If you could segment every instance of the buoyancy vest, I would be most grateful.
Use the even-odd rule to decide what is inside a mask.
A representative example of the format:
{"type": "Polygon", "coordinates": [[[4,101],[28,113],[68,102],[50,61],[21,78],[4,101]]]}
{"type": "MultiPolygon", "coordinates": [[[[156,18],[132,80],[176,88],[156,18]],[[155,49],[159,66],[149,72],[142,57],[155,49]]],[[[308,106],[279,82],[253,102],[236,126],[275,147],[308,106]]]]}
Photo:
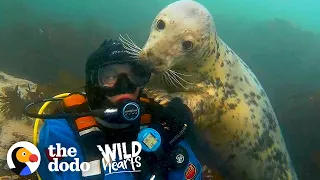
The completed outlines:
{"type": "MultiPolygon", "coordinates": [[[[82,178],[88,180],[97,180],[104,179],[104,173],[101,161],[103,157],[101,153],[97,147],[97,145],[101,145],[103,148],[105,144],[111,143],[108,141],[103,128],[99,125],[94,117],[90,116],[84,116],[86,117],[75,118],[71,118],[67,119],[70,126],[74,132],[76,136],[82,152],[83,153],[84,161],[90,163],[90,170],[82,173],[82,178]]],[[[63,99],[62,104],[65,112],[72,113],[86,112],[90,110],[85,96],[81,94],[73,94],[63,99]]],[[[158,118],[156,113],[142,113],[140,118],[140,122],[141,126],[150,124],[152,119],[158,118]]],[[[139,99],[141,103],[153,104],[158,107],[149,106],[145,112],[150,112],[155,110],[160,106],[151,99],[143,97],[140,97],[139,99]]],[[[143,173],[139,173],[139,175],[134,174],[139,179],[146,175],[144,170],[143,173]]],[[[142,160],[142,166],[148,166],[142,160]]]]}

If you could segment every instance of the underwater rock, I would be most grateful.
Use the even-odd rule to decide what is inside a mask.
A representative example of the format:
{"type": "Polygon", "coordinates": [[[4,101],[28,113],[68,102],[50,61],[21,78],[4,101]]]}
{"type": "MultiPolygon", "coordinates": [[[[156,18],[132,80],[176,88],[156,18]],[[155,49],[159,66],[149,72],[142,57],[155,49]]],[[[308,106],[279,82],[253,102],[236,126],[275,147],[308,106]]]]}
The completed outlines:
{"type": "Polygon", "coordinates": [[[207,166],[205,165],[203,166],[202,167],[202,179],[205,180],[223,180],[223,177],[220,176],[217,170],[218,169],[211,169],[207,166]]]}
{"type": "MultiPolygon", "coordinates": [[[[0,130],[0,160],[5,160],[7,151],[10,146],[16,142],[26,140],[32,142],[33,123],[27,122],[31,120],[22,114],[24,106],[28,99],[28,93],[37,91],[36,90],[37,85],[33,82],[15,77],[2,72],[0,72],[0,130]]],[[[0,167],[0,172],[3,172],[5,170],[0,167]]]]}
{"type": "Polygon", "coordinates": [[[18,179],[19,180],[37,180],[37,176],[36,173],[30,174],[32,175],[25,176],[21,176],[14,174],[14,172],[9,169],[6,163],[6,160],[0,160],[0,180],[14,180],[18,179]]]}

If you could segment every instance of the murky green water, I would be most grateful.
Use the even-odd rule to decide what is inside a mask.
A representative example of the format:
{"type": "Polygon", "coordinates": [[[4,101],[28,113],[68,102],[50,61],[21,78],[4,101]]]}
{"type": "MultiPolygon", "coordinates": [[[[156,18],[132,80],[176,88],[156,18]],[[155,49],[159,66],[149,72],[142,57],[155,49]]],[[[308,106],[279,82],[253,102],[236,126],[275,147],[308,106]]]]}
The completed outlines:
{"type": "MultiPolygon", "coordinates": [[[[318,130],[320,116],[319,112],[320,104],[320,83],[317,79],[320,75],[320,57],[319,53],[320,45],[320,1],[313,0],[201,0],[199,2],[209,9],[216,22],[218,33],[231,48],[249,65],[264,87],[273,105],[284,133],[285,139],[297,172],[301,180],[311,180],[320,179],[320,134],[318,130]]],[[[134,1],[124,0],[29,0],[0,0],[0,71],[36,82],[43,83],[56,81],[59,73],[67,72],[73,75],[83,77],[84,64],[88,55],[105,39],[117,39],[120,33],[128,33],[141,47],[147,39],[151,23],[160,10],[173,1],[163,0],[138,0],[134,1]]]]}

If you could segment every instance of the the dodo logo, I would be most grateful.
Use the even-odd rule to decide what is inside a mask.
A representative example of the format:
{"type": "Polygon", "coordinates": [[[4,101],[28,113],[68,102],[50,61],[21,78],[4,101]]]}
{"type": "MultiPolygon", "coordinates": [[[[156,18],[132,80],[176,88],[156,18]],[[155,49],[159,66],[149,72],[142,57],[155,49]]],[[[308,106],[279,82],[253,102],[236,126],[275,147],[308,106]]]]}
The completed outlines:
{"type": "Polygon", "coordinates": [[[40,164],[40,153],[36,146],[35,146],[31,143],[26,141],[22,141],[16,143],[9,148],[7,155],[7,163],[9,168],[15,173],[22,176],[26,176],[31,174],[36,171],[40,164]]]}

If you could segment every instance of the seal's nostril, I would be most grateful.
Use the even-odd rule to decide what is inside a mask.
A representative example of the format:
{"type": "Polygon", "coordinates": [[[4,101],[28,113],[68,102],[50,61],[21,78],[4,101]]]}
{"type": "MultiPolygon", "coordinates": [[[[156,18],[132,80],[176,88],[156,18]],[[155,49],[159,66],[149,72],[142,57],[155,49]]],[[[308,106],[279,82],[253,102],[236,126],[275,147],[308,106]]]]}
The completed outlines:
{"type": "Polygon", "coordinates": [[[148,59],[147,55],[145,51],[141,51],[141,53],[139,55],[139,60],[140,60],[144,61],[148,59]]]}
{"type": "Polygon", "coordinates": [[[153,56],[153,52],[152,51],[148,51],[147,54],[148,59],[149,58],[153,56]]]}

